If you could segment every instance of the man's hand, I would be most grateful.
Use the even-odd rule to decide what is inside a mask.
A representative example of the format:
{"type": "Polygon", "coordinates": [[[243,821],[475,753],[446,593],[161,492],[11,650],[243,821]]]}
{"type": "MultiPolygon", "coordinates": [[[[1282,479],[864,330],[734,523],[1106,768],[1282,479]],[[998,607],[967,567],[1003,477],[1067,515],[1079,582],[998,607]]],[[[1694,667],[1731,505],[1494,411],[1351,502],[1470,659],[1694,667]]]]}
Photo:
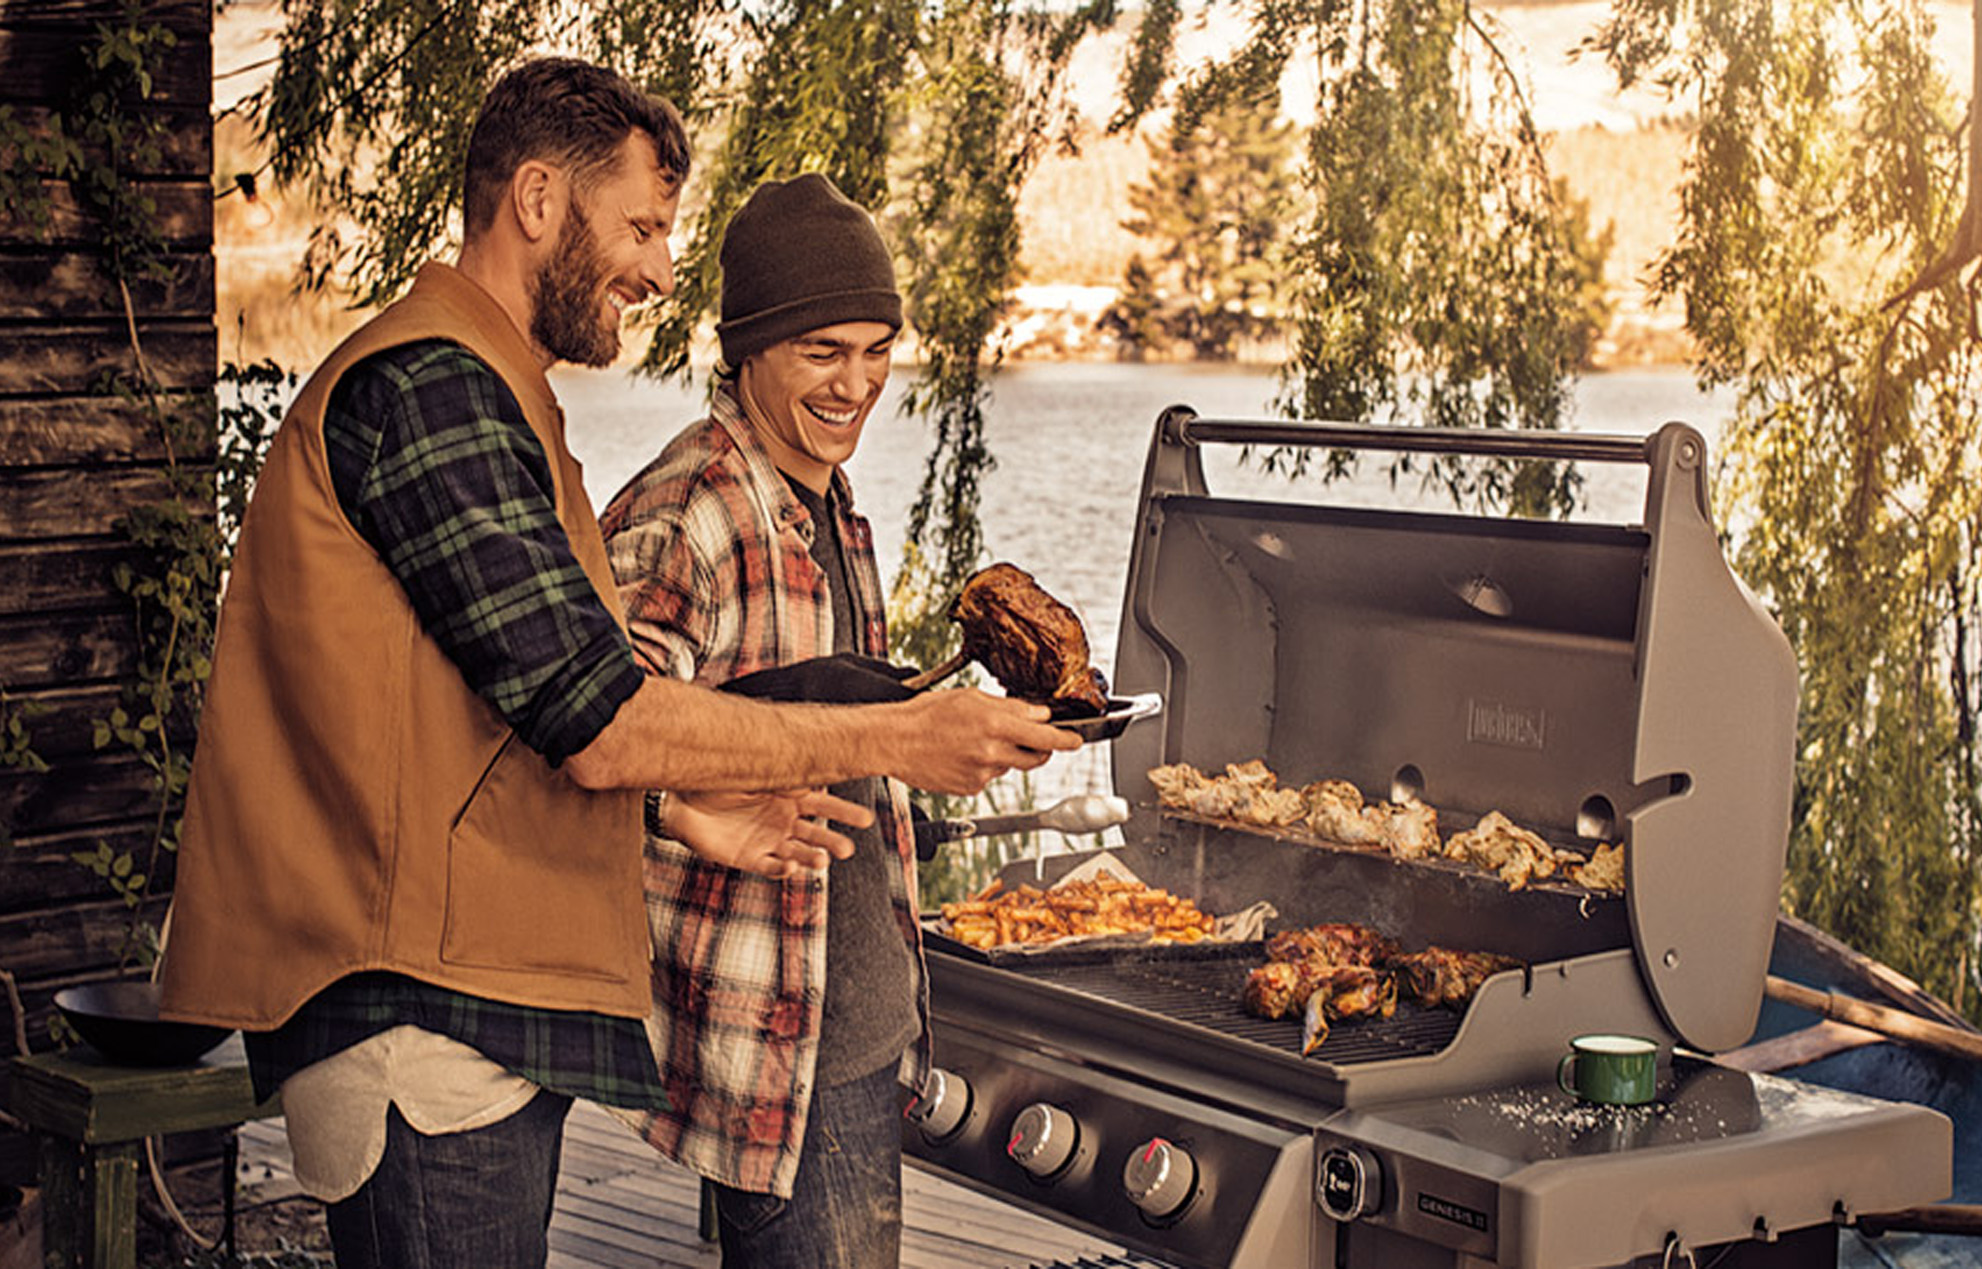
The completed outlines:
{"type": "Polygon", "coordinates": [[[902,713],[898,753],[888,772],[915,788],[954,795],[975,795],[996,777],[1011,769],[1031,770],[1044,763],[1056,752],[1080,748],[1080,737],[1065,729],[1048,725],[1049,710],[1044,706],[966,688],[923,693],[912,700],[881,708],[902,713]]]}
{"type": "Polygon", "coordinates": [[[675,793],[670,796],[665,818],[666,831],[706,860],[778,880],[805,869],[822,869],[834,859],[848,859],[855,849],[852,841],[823,822],[827,817],[861,829],[873,824],[873,810],[818,790],[790,790],[771,793],[675,793]]]}

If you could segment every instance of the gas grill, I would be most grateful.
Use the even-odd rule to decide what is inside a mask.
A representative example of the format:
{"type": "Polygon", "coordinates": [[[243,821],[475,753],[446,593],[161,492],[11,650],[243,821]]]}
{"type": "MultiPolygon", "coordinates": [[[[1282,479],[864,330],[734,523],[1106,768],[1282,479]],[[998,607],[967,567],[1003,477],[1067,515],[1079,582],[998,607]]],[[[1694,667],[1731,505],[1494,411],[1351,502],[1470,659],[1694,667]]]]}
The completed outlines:
{"type": "MultiPolygon", "coordinates": [[[[1312,1057],[1302,1057],[1298,1023],[1249,1017],[1239,995],[1260,944],[1089,948],[1001,956],[929,937],[939,1077],[912,1114],[905,1145],[914,1162],[1180,1266],[1648,1266],[1832,1264],[1840,1221],[1946,1197],[1951,1179],[1951,1126],[1935,1112],[1724,1069],[1705,1056],[1746,1042],[1760,1008],[1786,847],[1796,703],[1795,661],[1782,634],[1726,567],[1708,508],[1705,441],[1679,423],[1642,438],[1204,420],[1179,407],[1159,417],[1144,478],[1113,678],[1116,692],[1161,694],[1164,710],[1114,741],[1115,789],[1134,806],[1116,860],[1133,875],[1223,914],[1268,900],[1280,929],[1341,920],[1369,925],[1407,945],[1498,951],[1524,964],[1486,980],[1463,1013],[1403,1004],[1391,1018],[1339,1022],[1312,1057]],[[1462,458],[1642,464],[1647,470],[1644,522],[1623,527],[1213,497],[1199,454],[1207,443],[1426,452],[1462,458]],[[1438,809],[1442,837],[1497,809],[1562,848],[1624,843],[1627,886],[1621,895],[1545,879],[1513,891],[1493,874],[1447,859],[1411,860],[1161,808],[1145,772],[1182,761],[1211,773],[1257,757],[1290,785],[1336,777],[1377,798],[1417,798],[1438,809]],[[1555,1066],[1576,1034],[1640,1034],[1660,1045],[1658,1098],[1643,1108],[1585,1106],[1556,1087],[1555,1066]]],[[[1093,852],[1045,859],[1047,883],[1093,852]]]]}

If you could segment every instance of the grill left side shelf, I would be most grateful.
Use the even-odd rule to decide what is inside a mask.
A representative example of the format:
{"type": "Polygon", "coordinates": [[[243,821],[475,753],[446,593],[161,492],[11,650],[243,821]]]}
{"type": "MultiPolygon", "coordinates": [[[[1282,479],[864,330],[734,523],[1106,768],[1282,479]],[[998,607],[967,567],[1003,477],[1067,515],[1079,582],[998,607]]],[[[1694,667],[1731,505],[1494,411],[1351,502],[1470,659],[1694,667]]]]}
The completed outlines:
{"type": "Polygon", "coordinates": [[[36,1134],[39,1151],[45,1265],[85,1269],[135,1269],[138,1180],[147,1136],[227,1127],[280,1113],[278,1100],[256,1103],[239,1038],[235,1036],[194,1066],[145,1068],[110,1065],[84,1049],[14,1058],[10,1065],[10,1110],[36,1134]]]}

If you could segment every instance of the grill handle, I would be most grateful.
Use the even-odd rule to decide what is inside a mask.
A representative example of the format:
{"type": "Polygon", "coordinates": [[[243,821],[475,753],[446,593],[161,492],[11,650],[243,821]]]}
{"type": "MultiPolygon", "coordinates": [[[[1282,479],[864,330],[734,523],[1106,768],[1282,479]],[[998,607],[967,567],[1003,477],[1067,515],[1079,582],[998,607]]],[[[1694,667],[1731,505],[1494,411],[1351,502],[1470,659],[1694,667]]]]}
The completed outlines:
{"type": "Polygon", "coordinates": [[[1216,443],[1451,453],[1582,462],[1653,463],[1655,436],[1644,437],[1523,430],[1376,426],[1317,421],[1305,422],[1205,419],[1183,410],[1171,410],[1164,420],[1175,442],[1194,446],[1216,443]]]}

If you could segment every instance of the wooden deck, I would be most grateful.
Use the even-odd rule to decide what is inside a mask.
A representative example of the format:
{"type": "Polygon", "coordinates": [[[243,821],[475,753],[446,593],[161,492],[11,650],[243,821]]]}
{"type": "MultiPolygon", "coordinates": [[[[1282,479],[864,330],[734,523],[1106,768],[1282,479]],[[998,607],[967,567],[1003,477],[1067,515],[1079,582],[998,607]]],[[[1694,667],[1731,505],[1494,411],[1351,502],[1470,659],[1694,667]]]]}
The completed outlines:
{"type": "MultiPolygon", "coordinates": [[[[550,1269],[647,1269],[658,1266],[718,1267],[719,1251],[699,1237],[699,1182],[693,1174],[664,1160],[600,1108],[584,1102],[576,1104],[567,1123],[558,1201],[551,1229],[550,1269]]],[[[904,1169],[903,1269],[1022,1269],[1059,1262],[1099,1266],[1152,1264],[1129,1257],[1121,1248],[914,1168],[904,1169]]],[[[247,1124],[240,1131],[240,1204],[269,1203],[296,1194],[281,1120],[247,1124]]]]}

